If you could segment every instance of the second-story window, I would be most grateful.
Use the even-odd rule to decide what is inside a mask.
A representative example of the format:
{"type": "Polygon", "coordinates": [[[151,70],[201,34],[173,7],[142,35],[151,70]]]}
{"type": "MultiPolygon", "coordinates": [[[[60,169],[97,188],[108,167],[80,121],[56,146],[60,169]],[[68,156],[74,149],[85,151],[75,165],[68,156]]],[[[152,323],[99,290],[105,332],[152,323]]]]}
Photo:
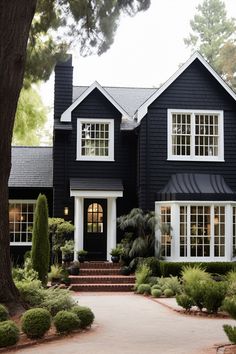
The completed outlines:
{"type": "Polygon", "coordinates": [[[82,160],[93,161],[91,160],[100,161],[114,161],[114,121],[111,119],[78,119],[77,128],[77,160],[82,160]]]}
{"type": "Polygon", "coordinates": [[[223,111],[203,111],[181,110],[174,110],[168,109],[168,160],[185,160],[208,161],[224,161],[224,142],[223,119],[223,111]]]}

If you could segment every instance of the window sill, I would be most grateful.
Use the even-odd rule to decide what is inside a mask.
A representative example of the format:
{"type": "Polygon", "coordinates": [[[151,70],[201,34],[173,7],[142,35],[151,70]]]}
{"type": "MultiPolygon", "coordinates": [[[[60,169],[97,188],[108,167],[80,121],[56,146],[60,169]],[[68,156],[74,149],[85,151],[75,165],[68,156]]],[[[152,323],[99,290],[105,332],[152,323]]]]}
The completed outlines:
{"type": "Polygon", "coordinates": [[[76,159],[76,161],[80,161],[95,162],[113,162],[116,161],[112,158],[88,158],[89,157],[83,158],[80,157],[76,159]]]}
{"type": "Polygon", "coordinates": [[[170,157],[166,159],[168,160],[166,161],[179,161],[183,162],[181,161],[196,162],[225,162],[225,160],[223,159],[215,159],[199,158],[191,157],[193,158],[189,157],[191,158],[180,157],[176,158],[177,157],[170,157]]]}

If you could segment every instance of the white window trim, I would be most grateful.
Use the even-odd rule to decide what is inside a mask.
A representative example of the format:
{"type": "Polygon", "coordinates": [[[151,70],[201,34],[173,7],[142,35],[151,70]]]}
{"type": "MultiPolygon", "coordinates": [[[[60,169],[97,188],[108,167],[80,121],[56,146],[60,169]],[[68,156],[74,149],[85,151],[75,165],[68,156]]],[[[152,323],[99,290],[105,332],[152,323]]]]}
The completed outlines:
{"type": "Polygon", "coordinates": [[[201,110],[197,109],[195,110],[189,109],[191,110],[183,109],[168,109],[168,116],[167,139],[167,143],[168,153],[167,160],[182,161],[195,161],[220,162],[224,162],[224,115],[223,110],[201,110]],[[195,150],[194,138],[195,136],[195,128],[194,115],[198,114],[219,114],[218,136],[219,134],[218,156],[195,156],[194,150],[195,150]],[[172,113],[182,113],[187,114],[187,113],[191,115],[191,154],[188,156],[177,156],[172,154],[172,113]]]}
{"type": "MultiPolygon", "coordinates": [[[[236,202],[230,201],[191,201],[165,201],[155,202],[155,212],[158,217],[160,214],[160,206],[167,206],[171,207],[171,223],[172,229],[171,233],[172,237],[172,250],[171,257],[165,257],[166,261],[179,262],[221,262],[232,261],[233,241],[233,223],[232,219],[233,207],[236,207],[236,202]],[[225,206],[225,257],[217,257],[212,254],[214,245],[211,246],[211,255],[208,257],[180,257],[179,254],[179,206],[204,206],[211,206],[209,207],[220,206],[225,206]]],[[[159,228],[156,231],[156,238],[160,243],[160,238],[161,234],[159,228]]],[[[188,222],[190,224],[189,214],[187,212],[188,222]]],[[[189,235],[187,235],[188,239],[187,244],[189,248],[189,235]]],[[[213,237],[212,239],[212,244],[213,244],[213,237]]]]}
{"type": "MultiPolygon", "coordinates": [[[[33,199],[28,200],[27,198],[27,200],[23,199],[9,199],[8,202],[8,204],[12,203],[13,205],[14,203],[21,204],[28,204],[26,203],[32,204],[36,204],[36,200],[31,200],[33,199]]],[[[32,246],[32,242],[10,242],[10,246],[32,246]]]]}
{"type": "Polygon", "coordinates": [[[114,119],[103,119],[77,118],[77,153],[76,160],[79,161],[110,161],[110,162],[114,161],[114,119]],[[81,142],[82,134],[81,127],[83,123],[90,123],[109,124],[109,155],[107,156],[82,156],[81,153],[81,142]]]}

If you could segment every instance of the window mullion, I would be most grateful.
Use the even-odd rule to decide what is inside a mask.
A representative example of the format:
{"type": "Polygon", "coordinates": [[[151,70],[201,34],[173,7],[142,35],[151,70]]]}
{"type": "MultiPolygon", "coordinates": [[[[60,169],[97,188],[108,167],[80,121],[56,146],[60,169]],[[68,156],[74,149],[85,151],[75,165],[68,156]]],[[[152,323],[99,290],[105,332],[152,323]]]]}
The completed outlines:
{"type": "Polygon", "coordinates": [[[190,251],[190,205],[187,205],[187,257],[190,257],[191,256],[190,251]]]}
{"type": "Polygon", "coordinates": [[[191,116],[191,157],[195,157],[195,115],[192,111],[191,116]]]}
{"type": "Polygon", "coordinates": [[[210,258],[214,258],[215,255],[214,254],[215,237],[214,228],[214,216],[215,218],[214,211],[214,205],[211,205],[210,210],[211,210],[210,215],[211,213],[210,222],[211,223],[210,230],[211,233],[210,238],[210,258]]]}

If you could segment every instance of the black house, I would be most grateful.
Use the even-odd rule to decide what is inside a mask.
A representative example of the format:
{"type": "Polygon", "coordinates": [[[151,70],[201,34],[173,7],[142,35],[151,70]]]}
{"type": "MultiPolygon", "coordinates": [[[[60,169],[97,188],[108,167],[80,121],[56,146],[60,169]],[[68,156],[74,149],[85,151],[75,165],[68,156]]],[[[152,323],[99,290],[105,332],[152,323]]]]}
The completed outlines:
{"type": "Polygon", "coordinates": [[[145,210],[155,210],[162,222],[171,226],[165,233],[157,230],[156,237],[160,242],[165,259],[176,261],[230,261],[234,255],[236,239],[236,95],[199,54],[195,53],[160,89],[149,88],[103,87],[96,82],[89,87],[72,87],[73,71],[71,57],[67,62],[58,64],[55,69],[54,142],[52,148],[13,148],[13,168],[10,180],[10,213],[11,245],[17,248],[30,245],[30,235],[26,227],[31,222],[35,200],[38,192],[44,192],[48,197],[52,216],[71,219],[76,227],[74,235],[76,250],[87,249],[91,260],[100,260],[109,259],[109,252],[116,244],[120,238],[116,225],[116,218],[137,206],[145,210]],[[17,166],[18,158],[27,162],[24,168],[17,166]]]}

